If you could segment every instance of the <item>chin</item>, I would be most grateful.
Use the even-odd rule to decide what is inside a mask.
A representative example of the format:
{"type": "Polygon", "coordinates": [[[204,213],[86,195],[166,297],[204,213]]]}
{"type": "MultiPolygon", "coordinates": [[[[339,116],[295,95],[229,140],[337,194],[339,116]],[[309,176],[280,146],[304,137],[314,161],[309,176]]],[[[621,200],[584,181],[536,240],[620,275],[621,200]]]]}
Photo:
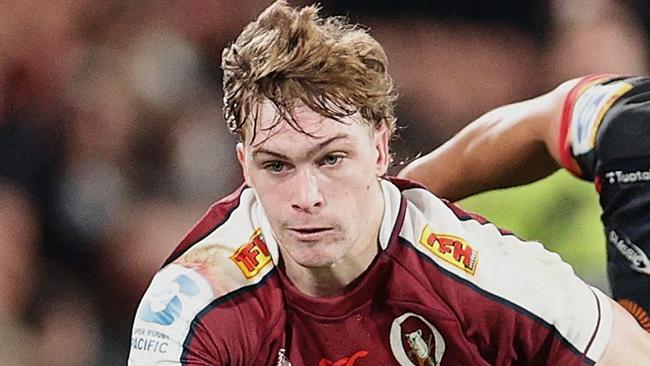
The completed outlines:
{"type": "Polygon", "coordinates": [[[289,250],[287,254],[290,256],[293,261],[301,266],[309,268],[316,268],[329,266],[339,260],[343,253],[330,246],[326,248],[320,248],[316,247],[306,248],[292,248],[295,250],[289,250]]]}
{"type": "Polygon", "coordinates": [[[292,256],[295,262],[299,264],[304,267],[313,268],[323,267],[328,266],[336,262],[338,258],[334,258],[333,256],[326,253],[296,253],[297,255],[292,256]]]}

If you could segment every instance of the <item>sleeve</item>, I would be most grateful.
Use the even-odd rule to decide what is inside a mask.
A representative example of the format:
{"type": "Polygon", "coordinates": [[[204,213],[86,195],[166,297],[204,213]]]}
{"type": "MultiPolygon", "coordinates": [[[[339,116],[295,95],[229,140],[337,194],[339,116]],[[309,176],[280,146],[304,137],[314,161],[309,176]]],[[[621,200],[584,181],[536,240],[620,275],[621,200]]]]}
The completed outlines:
{"type": "Polygon", "coordinates": [[[610,300],[599,290],[591,287],[575,275],[573,269],[556,254],[548,251],[538,242],[522,240],[511,233],[500,229],[478,215],[471,214],[448,202],[442,201],[423,189],[411,189],[403,193],[410,202],[407,229],[401,234],[420,243],[416,248],[433,260],[446,275],[436,279],[435,289],[444,295],[445,302],[459,320],[464,336],[475,346],[484,359],[495,365],[518,364],[551,365],[592,365],[600,359],[610,339],[613,319],[610,300]]]}
{"type": "Polygon", "coordinates": [[[208,282],[198,273],[192,270],[172,263],[157,273],[145,294],[137,310],[133,326],[130,352],[128,362],[128,366],[161,365],[191,365],[199,366],[226,365],[225,361],[220,356],[220,350],[214,349],[213,342],[209,342],[209,335],[195,323],[195,318],[207,308],[214,298],[213,291],[208,282]]]}
{"type": "MultiPolygon", "coordinates": [[[[612,324],[612,309],[608,298],[598,289],[590,287],[575,275],[571,267],[556,254],[545,250],[540,243],[522,241],[515,236],[501,231],[492,224],[471,218],[462,222],[467,243],[474,243],[477,254],[475,275],[463,274],[476,290],[471,295],[473,304],[482,304],[481,311],[467,315],[465,326],[469,337],[474,338],[485,356],[495,364],[510,364],[524,360],[528,363],[543,365],[579,365],[596,363],[602,355],[609,340],[612,324]]],[[[459,298],[458,304],[468,302],[459,298]]]]}
{"type": "Polygon", "coordinates": [[[570,91],[565,100],[558,134],[560,163],[563,167],[579,178],[592,181],[595,177],[596,162],[595,150],[598,133],[605,116],[615,102],[632,88],[631,84],[624,81],[620,76],[609,74],[584,76],[570,91]]]}

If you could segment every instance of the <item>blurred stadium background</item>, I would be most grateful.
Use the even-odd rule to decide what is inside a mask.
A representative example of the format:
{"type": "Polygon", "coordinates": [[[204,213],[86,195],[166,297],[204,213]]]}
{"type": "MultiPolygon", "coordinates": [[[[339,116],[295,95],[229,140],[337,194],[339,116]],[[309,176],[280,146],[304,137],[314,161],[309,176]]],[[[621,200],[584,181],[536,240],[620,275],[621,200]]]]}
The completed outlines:
{"type": "MultiPolygon", "coordinates": [[[[233,153],[234,138],[226,131],[221,113],[219,58],[222,49],[271,1],[231,0],[23,0],[0,2],[0,364],[11,366],[36,365],[124,365],[128,354],[131,325],[137,303],[155,271],[183,235],[212,202],[240,185],[241,178],[233,153]]],[[[334,1],[322,1],[325,13],[349,15],[353,21],[366,24],[386,48],[401,97],[397,111],[403,128],[393,145],[398,163],[434,148],[474,118],[493,107],[540,94],[568,78],[594,72],[645,74],[648,69],[650,10],[649,1],[599,0],[442,0],[436,1],[380,0],[334,1]]],[[[563,256],[585,280],[607,290],[603,237],[596,194],[591,186],[560,173],[532,186],[484,194],[460,203],[528,239],[538,239],[563,256]]]]}

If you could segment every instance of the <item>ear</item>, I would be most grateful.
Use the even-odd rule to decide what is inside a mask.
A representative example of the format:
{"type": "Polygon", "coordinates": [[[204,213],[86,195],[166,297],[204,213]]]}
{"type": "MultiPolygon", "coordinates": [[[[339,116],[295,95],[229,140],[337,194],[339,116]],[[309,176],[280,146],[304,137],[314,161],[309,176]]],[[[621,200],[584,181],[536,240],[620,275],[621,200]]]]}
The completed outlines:
{"type": "Polygon", "coordinates": [[[248,169],[246,164],[247,158],[244,146],[244,144],[240,142],[241,143],[237,143],[236,148],[236,155],[240,165],[242,169],[243,176],[246,184],[250,187],[250,182],[248,169]]]}
{"type": "Polygon", "coordinates": [[[390,157],[388,140],[389,136],[388,130],[384,124],[374,130],[374,139],[375,147],[377,151],[376,170],[376,175],[379,177],[384,176],[386,173],[390,164],[391,157],[390,157]]]}

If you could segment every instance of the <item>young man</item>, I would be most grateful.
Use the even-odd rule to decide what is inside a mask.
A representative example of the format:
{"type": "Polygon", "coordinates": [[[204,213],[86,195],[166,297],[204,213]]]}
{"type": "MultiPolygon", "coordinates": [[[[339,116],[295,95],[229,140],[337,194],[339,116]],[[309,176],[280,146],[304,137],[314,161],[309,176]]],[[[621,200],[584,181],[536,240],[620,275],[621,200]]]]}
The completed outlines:
{"type": "Polygon", "coordinates": [[[650,80],[646,77],[625,77],[614,75],[592,75],[566,82],[543,96],[496,109],[477,119],[444,145],[406,167],[399,175],[420,181],[436,194],[454,200],[494,188],[505,187],[531,182],[551,174],[561,166],[580,178],[594,182],[603,210],[602,217],[607,241],[608,271],[614,298],[635,316],[644,329],[650,332],[650,259],[650,138],[650,80]]]}
{"type": "Polygon", "coordinates": [[[422,188],[406,181],[383,179],[389,163],[388,142],[395,127],[393,86],[383,49],[367,32],[338,18],[320,19],[314,6],[294,10],[281,1],[272,5],[247,27],[223,55],[225,116],[232,130],[242,137],[236,151],[247,183],[230,196],[215,204],[182,242],[154,278],[136,313],[129,365],[181,364],[186,365],[487,365],[529,364],[548,365],[641,365],[650,357],[650,339],[624,310],[576,277],[569,266],[537,243],[524,242],[440,200],[422,188]]]}

